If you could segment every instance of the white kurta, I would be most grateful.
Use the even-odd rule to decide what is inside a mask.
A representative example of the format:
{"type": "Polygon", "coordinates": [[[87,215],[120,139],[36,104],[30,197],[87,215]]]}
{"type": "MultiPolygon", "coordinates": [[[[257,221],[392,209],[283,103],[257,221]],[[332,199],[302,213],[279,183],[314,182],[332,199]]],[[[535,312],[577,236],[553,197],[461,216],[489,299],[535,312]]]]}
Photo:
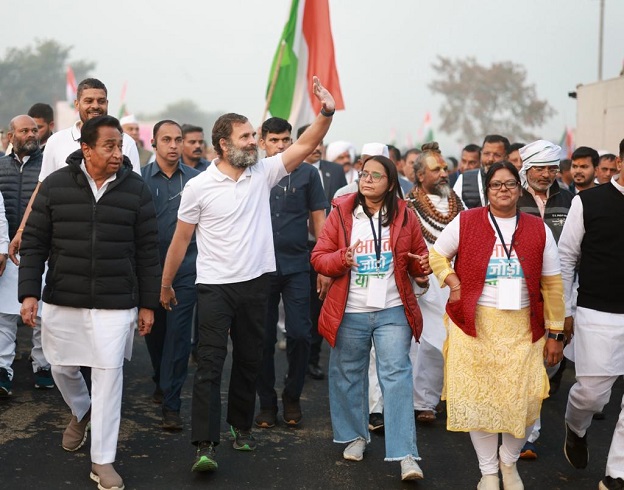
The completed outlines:
{"type": "Polygon", "coordinates": [[[122,366],[124,357],[130,361],[132,352],[133,334],[137,319],[137,309],[114,310],[75,308],[55,305],[44,303],[42,315],[42,344],[47,360],[53,365],[76,366],[85,366],[97,368],[118,368],[122,366]]]}
{"type": "MultiPolygon", "coordinates": [[[[599,311],[587,308],[577,307],[575,316],[574,335],[572,343],[565,348],[565,355],[575,362],[576,375],[581,376],[607,376],[624,374],[624,325],[624,314],[616,314],[599,311]]],[[[578,195],[573,200],[559,242],[559,249],[566,304],[566,316],[573,315],[572,306],[576,287],[574,279],[576,265],[581,253],[581,244],[585,234],[583,214],[583,203],[578,195]]],[[[618,190],[624,194],[624,187],[619,184],[615,175],[611,182],[618,190]]]]}
{"type": "MultiPolygon", "coordinates": [[[[2,276],[0,276],[0,313],[9,314],[20,314],[21,304],[18,300],[18,275],[19,267],[14,265],[12,261],[8,258],[6,268],[2,276]]],[[[39,309],[38,316],[40,316],[42,304],[39,300],[39,309]]],[[[43,277],[45,277],[47,270],[47,262],[44,272],[43,277]]]]}
{"type": "MultiPolygon", "coordinates": [[[[421,338],[441,352],[447,335],[446,327],[443,320],[445,312],[445,308],[450,292],[448,287],[440,287],[439,282],[432,276],[428,291],[417,299],[423,318],[423,329],[421,338]]],[[[436,195],[429,194],[428,197],[438,212],[444,215],[448,214],[449,210],[449,203],[448,198],[443,198],[436,195]]],[[[425,220],[420,220],[425,228],[436,236],[441,232],[428,224],[425,220]]],[[[429,250],[433,247],[432,243],[426,242],[429,250]]]]}

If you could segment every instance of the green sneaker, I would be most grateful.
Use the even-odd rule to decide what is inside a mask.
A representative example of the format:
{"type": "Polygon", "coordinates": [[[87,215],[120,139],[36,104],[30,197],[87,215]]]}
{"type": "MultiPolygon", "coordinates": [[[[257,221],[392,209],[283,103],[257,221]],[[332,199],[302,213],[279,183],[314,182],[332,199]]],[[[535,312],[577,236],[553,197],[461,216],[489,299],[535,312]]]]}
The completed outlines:
{"type": "Polygon", "coordinates": [[[231,425],[230,431],[234,439],[233,446],[234,449],[244,451],[252,451],[256,449],[256,441],[252,435],[250,430],[243,430],[235,428],[231,425]]]}
{"type": "Polygon", "coordinates": [[[192,467],[192,471],[197,472],[210,472],[215,471],[219,468],[215,458],[215,448],[214,443],[210,442],[204,441],[198,444],[195,461],[192,467]]]}

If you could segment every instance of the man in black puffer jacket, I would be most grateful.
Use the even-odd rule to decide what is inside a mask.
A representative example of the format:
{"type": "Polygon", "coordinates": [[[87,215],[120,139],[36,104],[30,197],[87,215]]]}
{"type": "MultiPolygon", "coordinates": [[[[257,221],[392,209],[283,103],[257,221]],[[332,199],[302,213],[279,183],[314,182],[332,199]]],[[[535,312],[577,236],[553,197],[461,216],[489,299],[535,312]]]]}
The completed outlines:
{"type": "Polygon", "coordinates": [[[129,354],[138,313],[139,334],[144,335],[150,332],[159,298],[161,269],[159,260],[157,223],[151,193],[141,177],[132,171],[131,163],[122,153],[122,130],[117,119],[110,116],[100,116],[86,121],[81,131],[81,149],[68,156],[67,166],[51,174],[42,183],[23,233],[18,289],[23,321],[32,326],[36,316],[44,263],[49,258],[49,267],[43,291],[42,336],[44,350],[50,362],[55,382],[72,411],[72,418],[63,435],[62,447],[70,452],[78,449],[85,443],[89,419],[92,423],[91,478],[99,483],[99,489],[123,488],[123,481],[112,466],[115,458],[120,419],[123,355],[129,354]],[[79,366],[92,367],[92,393],[90,397],[79,366]]]}

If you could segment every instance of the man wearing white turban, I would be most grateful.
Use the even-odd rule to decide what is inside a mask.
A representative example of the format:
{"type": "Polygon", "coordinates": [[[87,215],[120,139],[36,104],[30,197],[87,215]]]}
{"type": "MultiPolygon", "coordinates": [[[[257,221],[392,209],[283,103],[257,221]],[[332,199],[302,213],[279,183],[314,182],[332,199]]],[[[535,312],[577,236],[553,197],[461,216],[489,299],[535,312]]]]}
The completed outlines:
{"type": "MultiPolygon", "coordinates": [[[[530,214],[541,217],[552,232],[555,239],[558,243],[570,207],[573,196],[571,192],[561,187],[556,179],[559,168],[561,148],[557,145],[545,140],[537,140],[519,149],[522,166],[519,172],[524,191],[517,204],[517,210],[530,214]]],[[[535,459],[537,454],[535,443],[539,436],[541,427],[538,419],[521,452],[520,459],[535,459]]],[[[558,388],[565,365],[564,361],[546,370],[551,380],[551,393],[555,392],[558,388]]]]}
{"type": "Polygon", "coordinates": [[[355,148],[353,144],[347,141],[338,141],[328,144],[326,151],[326,160],[342,165],[347,183],[351,183],[357,179],[357,171],[352,166],[355,160],[355,148]]]}
{"type": "Polygon", "coordinates": [[[538,140],[524,146],[519,150],[523,164],[520,174],[522,184],[525,191],[518,201],[518,210],[537,216],[540,216],[552,231],[556,241],[558,241],[570,207],[573,196],[569,191],[560,187],[556,179],[559,167],[561,148],[557,145],[545,140],[538,140]]]}

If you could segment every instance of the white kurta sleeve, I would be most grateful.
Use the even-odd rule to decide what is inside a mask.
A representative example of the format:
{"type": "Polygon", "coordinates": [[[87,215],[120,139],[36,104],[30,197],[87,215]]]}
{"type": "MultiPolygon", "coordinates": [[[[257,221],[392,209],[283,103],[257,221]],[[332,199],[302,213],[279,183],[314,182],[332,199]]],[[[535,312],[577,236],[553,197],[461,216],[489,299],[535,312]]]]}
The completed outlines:
{"type": "Polygon", "coordinates": [[[558,243],[562,277],[564,286],[566,316],[571,316],[572,312],[571,305],[575,270],[580,256],[581,245],[585,232],[583,216],[583,205],[579,196],[575,196],[573,200],[569,211],[558,243]]]}
{"type": "Polygon", "coordinates": [[[7,254],[10,240],[9,241],[8,222],[6,218],[4,202],[2,194],[0,192],[0,254],[7,254]]]}

